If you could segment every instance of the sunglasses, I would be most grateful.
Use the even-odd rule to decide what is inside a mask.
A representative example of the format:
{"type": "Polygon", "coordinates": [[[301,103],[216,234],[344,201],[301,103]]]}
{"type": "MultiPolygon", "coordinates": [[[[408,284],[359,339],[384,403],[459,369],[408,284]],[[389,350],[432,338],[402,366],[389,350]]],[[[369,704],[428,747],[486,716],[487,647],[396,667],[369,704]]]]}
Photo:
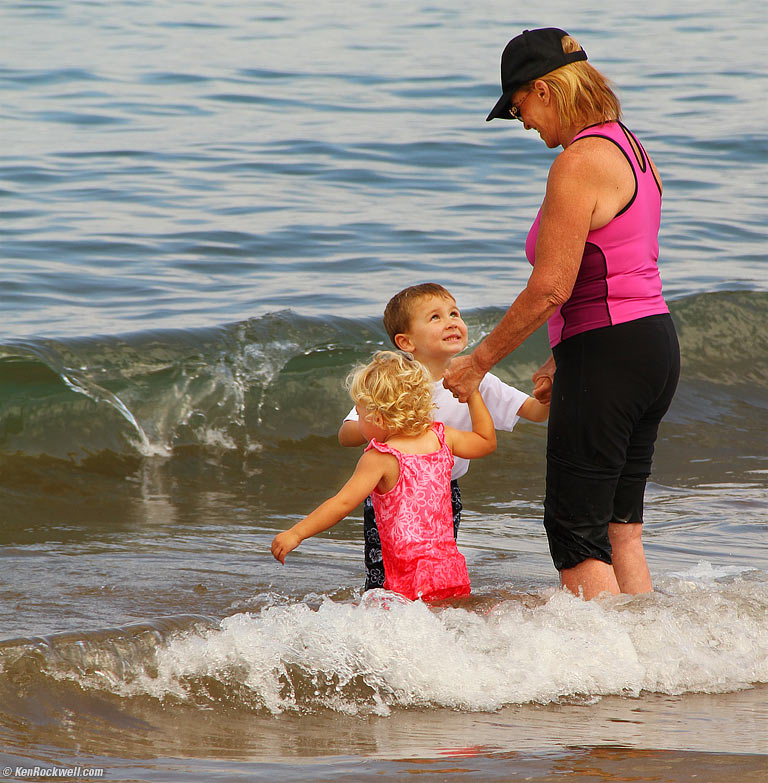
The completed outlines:
{"type": "Polygon", "coordinates": [[[521,110],[525,102],[531,93],[530,90],[523,98],[518,106],[511,104],[509,109],[509,113],[512,118],[519,121],[524,122],[521,114],[521,110]]]}

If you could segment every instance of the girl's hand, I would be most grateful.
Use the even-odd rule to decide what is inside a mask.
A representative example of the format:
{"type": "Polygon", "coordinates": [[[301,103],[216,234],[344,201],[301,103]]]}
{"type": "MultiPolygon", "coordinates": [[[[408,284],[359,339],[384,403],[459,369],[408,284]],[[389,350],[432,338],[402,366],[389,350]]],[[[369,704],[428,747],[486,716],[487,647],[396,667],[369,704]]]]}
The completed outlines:
{"type": "Polygon", "coordinates": [[[301,542],[301,538],[290,530],[277,534],[274,538],[271,547],[271,551],[276,560],[284,564],[285,556],[296,548],[301,542]]]}
{"type": "Polygon", "coordinates": [[[453,358],[443,376],[443,386],[449,390],[460,402],[467,402],[472,393],[476,391],[485,373],[478,370],[471,355],[453,358]]]}

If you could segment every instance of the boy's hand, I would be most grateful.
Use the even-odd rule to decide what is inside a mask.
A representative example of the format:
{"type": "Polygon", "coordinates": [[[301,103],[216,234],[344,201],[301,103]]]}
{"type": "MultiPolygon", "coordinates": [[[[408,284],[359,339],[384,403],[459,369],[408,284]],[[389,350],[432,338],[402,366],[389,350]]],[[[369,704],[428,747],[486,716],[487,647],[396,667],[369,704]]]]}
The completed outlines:
{"type": "Polygon", "coordinates": [[[548,376],[542,375],[535,378],[534,385],[533,395],[537,401],[543,405],[549,405],[551,400],[552,384],[552,379],[548,376]]]}
{"type": "Polygon", "coordinates": [[[271,547],[271,551],[276,560],[284,564],[285,556],[296,548],[301,542],[299,536],[289,530],[278,534],[274,538],[271,547]]]}
{"type": "Polygon", "coordinates": [[[548,360],[532,375],[532,380],[534,384],[533,396],[542,404],[546,405],[550,404],[553,379],[556,367],[553,357],[551,355],[548,360]]]}

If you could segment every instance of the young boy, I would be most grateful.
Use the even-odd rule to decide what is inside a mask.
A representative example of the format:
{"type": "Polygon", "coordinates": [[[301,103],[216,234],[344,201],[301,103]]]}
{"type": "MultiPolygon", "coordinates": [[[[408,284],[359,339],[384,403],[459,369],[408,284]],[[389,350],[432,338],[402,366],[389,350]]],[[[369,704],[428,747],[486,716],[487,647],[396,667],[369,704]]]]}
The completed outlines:
{"type": "MultiPolygon", "coordinates": [[[[471,430],[471,421],[467,404],[459,402],[442,384],[443,373],[453,357],[467,347],[467,327],[451,293],[439,284],[425,283],[406,288],[393,296],[386,306],[383,320],[385,328],[394,345],[401,350],[409,352],[430,371],[434,383],[433,400],[436,406],[435,419],[457,429],[471,430]]],[[[550,408],[488,373],[480,384],[481,395],[493,419],[496,429],[511,431],[520,417],[535,422],[546,421],[550,408]]],[[[364,532],[366,577],[365,590],[383,586],[385,577],[379,536],[370,496],[364,503],[364,532]]],[[[456,457],[451,477],[454,537],[458,531],[462,506],[458,479],[468,471],[469,460],[456,457]]],[[[338,434],[340,444],[344,446],[360,446],[367,442],[359,430],[357,413],[354,407],[342,424],[338,434]]]]}

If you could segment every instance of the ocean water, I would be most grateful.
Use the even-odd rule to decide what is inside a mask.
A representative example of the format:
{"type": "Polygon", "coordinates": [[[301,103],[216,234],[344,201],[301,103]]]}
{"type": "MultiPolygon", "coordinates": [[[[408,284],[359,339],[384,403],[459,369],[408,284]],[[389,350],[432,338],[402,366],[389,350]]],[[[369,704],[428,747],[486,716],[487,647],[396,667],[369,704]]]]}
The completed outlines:
{"type": "MultiPolygon", "coordinates": [[[[543,12],[510,3],[261,2],[37,0],[2,4],[0,71],[3,325],[0,334],[0,761],[5,779],[37,779],[28,769],[79,768],[78,780],[99,769],[109,781],[208,781],[433,780],[768,781],[768,302],[766,125],[763,6],[751,0],[605,7],[551,2],[543,12]],[[584,603],[558,590],[541,524],[546,426],[523,422],[461,481],[465,507],[458,541],[473,578],[473,596],[431,608],[377,592],[364,595],[360,513],[299,548],[283,568],[269,555],[270,540],[341,486],[359,453],[338,446],[335,433],[350,404],[342,383],[351,366],[388,342],[379,317],[392,292],[431,279],[454,291],[475,342],[492,328],[528,277],[523,240],[541,199],[553,153],[518,123],[483,122],[498,93],[498,55],[521,28],[564,27],[582,42],[592,62],[615,81],[627,123],[645,143],[665,181],[660,267],[683,351],[682,383],[660,434],[646,509],[646,548],[657,591],[584,603]]],[[[541,331],[496,368],[503,379],[530,392],[530,375],[548,354],[541,331]]]]}

